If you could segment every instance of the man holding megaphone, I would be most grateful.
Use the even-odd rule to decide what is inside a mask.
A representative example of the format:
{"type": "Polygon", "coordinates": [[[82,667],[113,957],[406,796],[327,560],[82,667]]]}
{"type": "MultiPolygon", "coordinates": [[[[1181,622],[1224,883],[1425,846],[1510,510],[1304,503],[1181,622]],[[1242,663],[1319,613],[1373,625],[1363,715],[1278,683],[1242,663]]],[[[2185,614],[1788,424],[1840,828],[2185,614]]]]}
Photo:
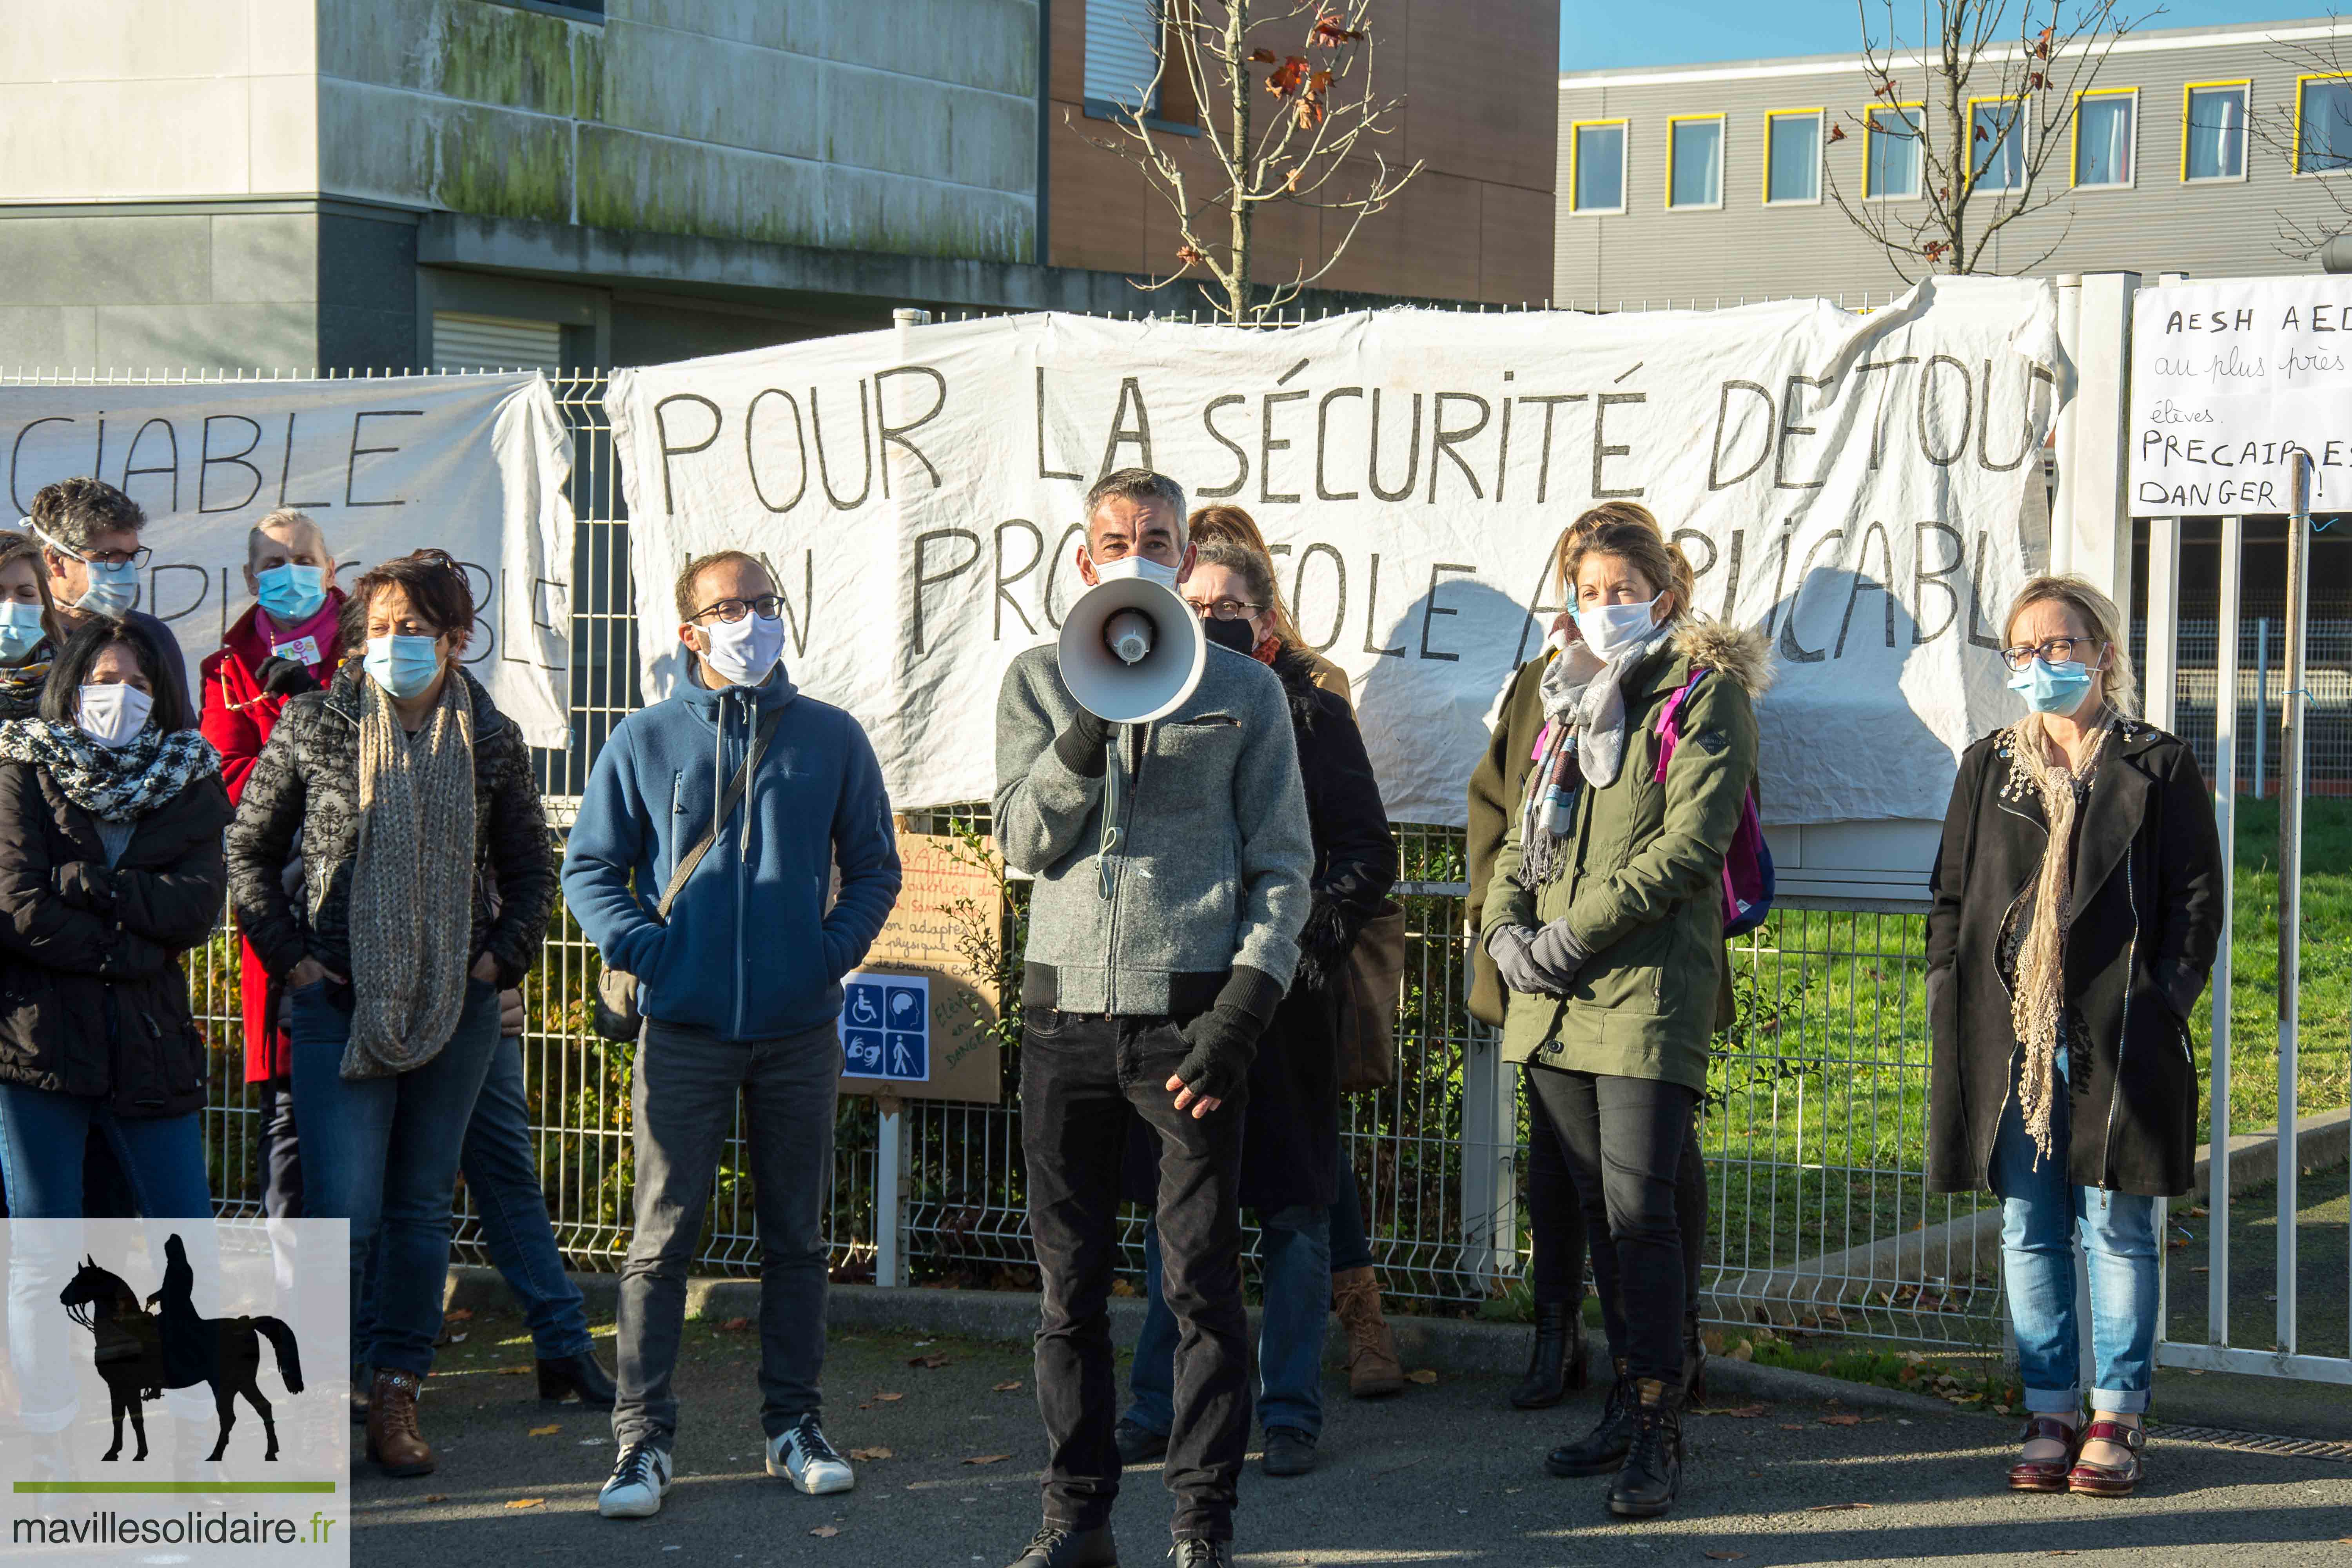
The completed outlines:
{"type": "Polygon", "coordinates": [[[1191,569],[1182,489],[1164,475],[1135,468],[1107,474],[1086,496],[1087,539],[1076,564],[1089,590],[1070,607],[1058,645],[1028,649],[1008,668],[999,698],[994,833],[1008,864],[1035,875],[1024,975],[1021,1103],[1032,1232],[1044,1284],[1035,1378],[1050,1448],[1042,1527],[1012,1568],[1108,1568],[1118,1562],[1109,1522],[1121,1469],[1108,1303],[1116,1259],[1121,1159],[1132,1114],[1154,1134],[1165,1298],[1181,1328],[1165,1480],[1177,1500],[1172,1528],[1178,1568],[1223,1568],[1231,1562],[1232,1511],[1250,1426],[1249,1354],[1240,1261],[1241,1101],[1259,1036],[1291,980],[1308,904],[1313,852],[1291,721],[1279,679],[1226,637],[1247,622],[1200,621],[1173,591],[1191,569]]]}

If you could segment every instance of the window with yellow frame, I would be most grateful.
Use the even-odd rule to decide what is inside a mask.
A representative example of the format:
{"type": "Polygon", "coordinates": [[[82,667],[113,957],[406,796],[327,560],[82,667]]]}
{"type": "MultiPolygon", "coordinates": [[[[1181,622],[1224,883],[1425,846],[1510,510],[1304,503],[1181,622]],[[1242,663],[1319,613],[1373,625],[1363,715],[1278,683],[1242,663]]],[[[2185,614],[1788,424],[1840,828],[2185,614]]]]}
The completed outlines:
{"type": "Polygon", "coordinates": [[[1767,111],[1765,118],[1764,199],[1765,205],[1817,205],[1822,201],[1824,108],[1767,111]]]}
{"type": "Polygon", "coordinates": [[[1969,149],[1966,161],[1972,188],[1980,193],[1994,194],[2023,191],[2026,184],[2026,141],[2031,103],[2019,97],[1980,97],[1969,100],[1969,149]]]}
{"type": "Polygon", "coordinates": [[[1918,101],[1872,108],[1868,112],[1864,175],[1864,198],[1892,200],[1918,198],[1924,192],[1924,105],[1918,101]]]}
{"type": "Polygon", "coordinates": [[[2182,121],[2181,183],[2242,182],[2247,178],[2247,141],[2252,83],[2250,79],[2187,83],[2183,90],[2182,121]]]}
{"type": "Polygon", "coordinates": [[[2136,182],[2137,88],[2089,89],[2075,94],[2071,163],[2071,184],[2075,189],[2129,189],[2136,182]]]}
{"type": "Polygon", "coordinates": [[[2339,74],[2298,76],[2295,105],[2294,172],[2296,175],[2337,174],[2352,168],[2352,76],[2339,74]]]}
{"type": "Polygon", "coordinates": [[[1726,117],[1719,114],[1670,116],[1667,121],[1666,207],[1675,210],[1718,210],[1723,205],[1723,168],[1726,117]]]}

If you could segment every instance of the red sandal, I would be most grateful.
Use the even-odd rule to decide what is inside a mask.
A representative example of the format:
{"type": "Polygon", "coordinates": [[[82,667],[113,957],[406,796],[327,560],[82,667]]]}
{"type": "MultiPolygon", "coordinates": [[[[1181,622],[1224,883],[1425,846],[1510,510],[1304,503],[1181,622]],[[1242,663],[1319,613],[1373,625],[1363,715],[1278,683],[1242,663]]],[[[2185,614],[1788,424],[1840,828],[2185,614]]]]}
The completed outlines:
{"type": "Polygon", "coordinates": [[[2029,1417],[2020,1441],[2052,1440],[2063,1444],[2064,1456],[2057,1459],[2017,1462],[2007,1471],[2010,1489],[2038,1492],[2063,1492],[2068,1490],[2070,1469],[2080,1448],[2076,1429],[2053,1415],[2038,1415],[2029,1417]]]}
{"type": "Polygon", "coordinates": [[[2076,1462],[2068,1475],[2067,1489],[2074,1493],[2116,1499],[2131,1495],[2145,1471],[2140,1454],[2147,1441],[2144,1428],[2105,1420],[2093,1422],[2084,1434],[2084,1442],[2097,1440],[2118,1444],[2129,1452],[2128,1465],[2119,1468],[2076,1462]]]}

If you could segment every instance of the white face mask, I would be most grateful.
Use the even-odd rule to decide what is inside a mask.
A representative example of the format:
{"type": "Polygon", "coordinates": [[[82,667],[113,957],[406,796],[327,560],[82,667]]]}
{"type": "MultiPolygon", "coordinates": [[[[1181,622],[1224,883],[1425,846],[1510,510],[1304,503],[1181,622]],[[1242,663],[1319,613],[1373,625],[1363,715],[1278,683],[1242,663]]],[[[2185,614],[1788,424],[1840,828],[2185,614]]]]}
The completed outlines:
{"type": "Polygon", "coordinates": [[[1650,601],[1638,604],[1603,605],[1576,611],[1575,620],[1582,640],[1595,654],[1605,658],[1636,640],[1654,624],[1654,610],[1659,599],[1656,595],[1650,601]]]}
{"type": "Polygon", "coordinates": [[[96,742],[114,749],[129,742],[145,729],[153,705],[152,698],[148,693],[128,684],[86,684],[80,687],[77,720],[79,727],[96,742]]]}
{"type": "Polygon", "coordinates": [[[1139,578],[1156,583],[1172,592],[1177,587],[1178,569],[1135,553],[1108,563],[1094,563],[1098,584],[1131,578],[1139,578]]]}
{"type": "Polygon", "coordinates": [[[733,685],[759,686],[781,660],[786,630],[782,616],[765,617],[748,613],[740,620],[732,623],[715,620],[701,626],[709,647],[703,657],[711,668],[733,685]]]}

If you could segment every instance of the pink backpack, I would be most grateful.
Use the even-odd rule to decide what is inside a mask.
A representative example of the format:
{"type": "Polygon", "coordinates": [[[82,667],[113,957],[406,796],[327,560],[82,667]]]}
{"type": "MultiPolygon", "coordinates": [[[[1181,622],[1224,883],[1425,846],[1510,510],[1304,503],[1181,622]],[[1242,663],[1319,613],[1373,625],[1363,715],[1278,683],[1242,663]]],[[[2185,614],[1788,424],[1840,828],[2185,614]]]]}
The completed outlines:
{"type": "MultiPolygon", "coordinates": [[[[1744,935],[1759,927],[1771,911],[1776,884],[1774,863],[1762,832],[1755,791],[1752,785],[1744,795],[1739,818],[1722,866],[1722,894],[1725,937],[1728,939],[1744,935]]],[[[1660,741],[1654,779],[1663,784],[1672,756],[1681,738],[1681,716],[1685,704],[1710,670],[1698,667],[1662,708],[1654,727],[1660,741]]]]}

